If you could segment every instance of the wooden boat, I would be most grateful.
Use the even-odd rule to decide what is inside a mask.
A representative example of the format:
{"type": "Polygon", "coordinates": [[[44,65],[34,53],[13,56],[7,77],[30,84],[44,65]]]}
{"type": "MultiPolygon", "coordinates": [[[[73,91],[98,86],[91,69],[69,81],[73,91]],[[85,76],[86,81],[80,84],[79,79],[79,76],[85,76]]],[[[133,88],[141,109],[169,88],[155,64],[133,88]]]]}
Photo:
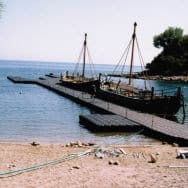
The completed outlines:
{"type": "MultiPolygon", "coordinates": [[[[134,24],[134,30],[129,44],[127,48],[129,50],[132,45],[131,59],[128,84],[124,83],[111,81],[108,79],[103,83],[97,91],[97,97],[123,106],[143,112],[151,113],[156,114],[163,116],[164,115],[171,116],[177,113],[181,106],[183,105],[184,99],[181,88],[178,88],[174,91],[155,91],[153,87],[151,89],[147,89],[145,84],[145,89],[140,89],[133,86],[132,81],[133,73],[132,73],[134,54],[135,42],[139,51],[139,48],[136,36],[136,28],[137,24],[135,22],[134,24]]],[[[127,52],[123,54],[127,57],[127,55],[128,51],[127,52]]],[[[122,61],[123,57],[121,57],[122,61]]]]}
{"type": "Polygon", "coordinates": [[[90,77],[86,77],[85,75],[86,59],[86,55],[88,55],[88,59],[90,59],[90,56],[87,45],[87,35],[85,32],[85,38],[81,52],[79,56],[79,58],[74,71],[71,76],[70,74],[69,76],[69,72],[67,70],[65,75],[61,75],[60,80],[60,84],[67,87],[77,90],[86,92],[91,93],[93,93],[96,87],[99,87],[100,83],[100,82],[98,78],[90,77]],[[80,62],[81,57],[83,57],[82,69],[82,73],[76,72],[79,65],[79,60],[80,62]]]}

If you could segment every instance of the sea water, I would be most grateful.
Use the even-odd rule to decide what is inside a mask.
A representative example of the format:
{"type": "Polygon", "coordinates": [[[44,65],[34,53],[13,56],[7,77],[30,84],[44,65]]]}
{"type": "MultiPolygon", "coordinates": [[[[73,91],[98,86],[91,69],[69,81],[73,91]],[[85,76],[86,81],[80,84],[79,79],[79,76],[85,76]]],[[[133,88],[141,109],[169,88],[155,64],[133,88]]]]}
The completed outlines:
{"type": "MultiPolygon", "coordinates": [[[[93,133],[82,126],[79,122],[79,115],[84,115],[98,112],[80,105],[66,98],[39,86],[30,84],[15,84],[6,79],[8,75],[16,76],[20,76],[28,78],[37,78],[51,72],[60,76],[60,73],[65,73],[67,69],[71,72],[74,71],[75,64],[71,63],[50,63],[46,62],[12,61],[0,61],[0,141],[7,141],[30,142],[34,140],[41,142],[67,142],[79,140],[88,142],[88,141],[106,144],[119,143],[117,144],[133,143],[137,142],[141,143],[156,142],[154,140],[139,134],[132,133],[93,133]]],[[[180,86],[184,87],[184,91],[186,96],[186,102],[187,104],[188,89],[186,84],[180,84],[152,81],[151,84],[159,89],[164,88],[172,88],[180,86]]],[[[114,65],[95,65],[95,73],[111,73],[114,68],[114,65]]],[[[143,84],[143,81],[136,80],[136,84],[140,86],[143,84]]],[[[135,71],[139,70],[139,67],[135,67],[135,71]]],[[[178,113],[181,118],[181,111],[178,113]]],[[[91,74],[88,71],[87,74],[91,74]]]]}

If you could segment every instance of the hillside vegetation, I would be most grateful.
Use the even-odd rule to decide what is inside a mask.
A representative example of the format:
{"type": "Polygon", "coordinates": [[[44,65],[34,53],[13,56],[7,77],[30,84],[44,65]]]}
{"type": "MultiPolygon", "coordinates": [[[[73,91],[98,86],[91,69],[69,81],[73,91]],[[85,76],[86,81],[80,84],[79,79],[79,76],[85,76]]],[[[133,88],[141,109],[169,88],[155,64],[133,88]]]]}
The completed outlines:
{"type": "Polygon", "coordinates": [[[148,71],[149,75],[161,75],[165,76],[182,75],[188,75],[188,35],[184,35],[182,30],[183,29],[179,28],[170,27],[167,29],[162,33],[158,35],[154,36],[153,43],[156,48],[160,48],[162,49],[161,53],[152,60],[152,62],[147,64],[146,67],[148,71]]]}

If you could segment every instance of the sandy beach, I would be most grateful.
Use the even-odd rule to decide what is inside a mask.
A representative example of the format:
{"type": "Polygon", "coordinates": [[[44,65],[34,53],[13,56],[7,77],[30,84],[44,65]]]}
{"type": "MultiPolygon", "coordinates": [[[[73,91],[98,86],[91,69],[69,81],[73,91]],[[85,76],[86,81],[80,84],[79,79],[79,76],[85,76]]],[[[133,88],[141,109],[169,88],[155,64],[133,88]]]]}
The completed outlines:
{"type": "MultiPolygon", "coordinates": [[[[111,146],[95,149],[95,152],[72,160],[66,161],[53,165],[49,165],[40,169],[31,171],[8,177],[0,178],[0,187],[12,188],[13,187],[46,187],[44,188],[54,187],[134,187],[187,187],[188,185],[188,159],[176,159],[178,146],[156,144],[154,145],[125,145],[111,146]],[[155,163],[151,163],[151,155],[155,157],[157,161],[155,163]],[[175,167],[172,168],[168,166],[181,166],[181,168],[175,167]],[[116,155],[119,152],[115,157],[114,152],[116,155]]],[[[92,150],[94,146],[81,146],[75,145],[71,146],[67,146],[63,144],[41,144],[37,146],[33,146],[29,143],[0,143],[0,172],[20,169],[47,162],[51,160],[56,160],[73,153],[92,150]]]]}

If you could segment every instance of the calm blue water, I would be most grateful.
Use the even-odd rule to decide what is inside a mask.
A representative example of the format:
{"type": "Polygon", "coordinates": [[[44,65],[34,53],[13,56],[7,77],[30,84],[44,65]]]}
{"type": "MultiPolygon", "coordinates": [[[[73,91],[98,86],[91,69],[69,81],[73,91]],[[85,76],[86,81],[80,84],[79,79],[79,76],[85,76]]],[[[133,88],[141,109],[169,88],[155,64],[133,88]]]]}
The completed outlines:
{"type": "MultiPolygon", "coordinates": [[[[68,69],[71,71],[74,70],[75,65],[70,63],[61,63],[28,62],[10,61],[0,61],[0,141],[27,141],[29,142],[34,140],[52,142],[66,142],[80,140],[87,141],[91,141],[99,143],[120,143],[133,142],[146,142],[155,141],[142,135],[134,135],[122,133],[95,134],[82,127],[79,123],[79,114],[86,114],[97,113],[70,100],[58,95],[39,86],[23,84],[14,84],[7,80],[7,75],[22,76],[32,78],[36,78],[50,72],[57,74],[64,72],[68,69]]],[[[112,71],[114,67],[113,65],[95,65],[96,72],[108,73],[112,71]]],[[[163,82],[153,81],[151,84],[160,88],[177,86],[177,84],[168,84],[163,82]]],[[[185,84],[181,84],[185,89],[186,96],[188,96],[188,89],[185,84]]],[[[138,80],[136,84],[142,85],[138,80]]]]}

